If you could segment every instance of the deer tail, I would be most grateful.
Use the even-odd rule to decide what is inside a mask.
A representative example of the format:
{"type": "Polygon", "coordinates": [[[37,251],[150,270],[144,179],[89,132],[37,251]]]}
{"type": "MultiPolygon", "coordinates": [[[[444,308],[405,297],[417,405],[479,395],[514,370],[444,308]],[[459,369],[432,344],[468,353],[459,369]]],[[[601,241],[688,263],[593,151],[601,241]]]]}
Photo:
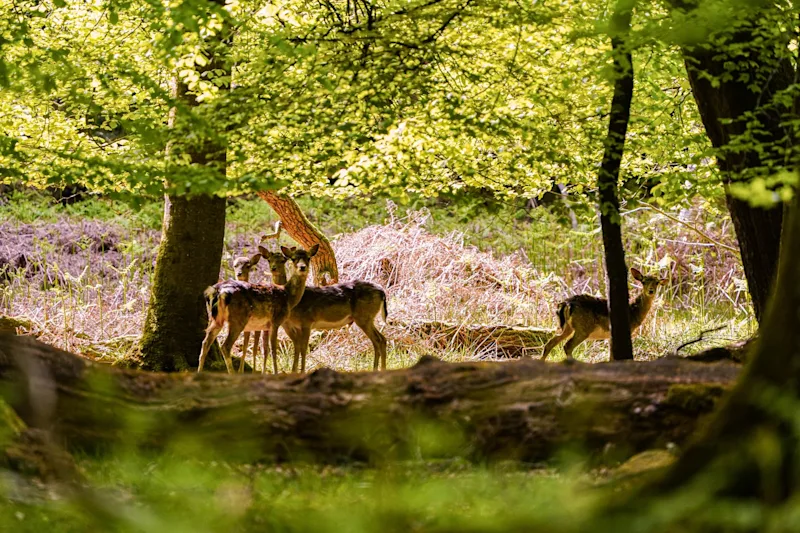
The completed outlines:
{"type": "Polygon", "coordinates": [[[387,302],[387,298],[385,293],[382,293],[382,315],[384,323],[388,322],[387,321],[388,313],[387,302]]]}
{"type": "Polygon", "coordinates": [[[227,306],[230,300],[231,294],[227,292],[222,292],[217,287],[211,286],[204,291],[204,295],[208,312],[212,320],[217,323],[217,325],[222,326],[227,319],[228,314],[227,310],[227,306]]]}
{"type": "Polygon", "coordinates": [[[559,327],[563,330],[565,325],[568,321],[571,309],[570,308],[570,304],[566,302],[561,302],[558,307],[557,313],[559,320],[559,327]]]}

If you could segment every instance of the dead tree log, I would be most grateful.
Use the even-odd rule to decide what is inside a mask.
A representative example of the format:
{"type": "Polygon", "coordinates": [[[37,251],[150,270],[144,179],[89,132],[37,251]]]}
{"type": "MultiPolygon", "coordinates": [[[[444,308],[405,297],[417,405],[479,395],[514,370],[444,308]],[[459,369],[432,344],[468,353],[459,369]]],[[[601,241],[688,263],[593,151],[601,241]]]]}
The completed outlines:
{"type": "Polygon", "coordinates": [[[628,454],[671,442],[681,444],[736,379],[740,366],[728,363],[705,364],[678,359],[638,362],[563,365],[530,360],[449,364],[427,357],[410,369],[384,372],[340,373],[325,368],[308,375],[277,376],[144,372],[99,365],[26,337],[0,334],[0,395],[30,427],[50,430],[56,440],[69,449],[103,450],[119,446],[143,446],[159,450],[179,442],[190,444],[191,453],[237,461],[307,460],[320,461],[358,460],[377,461],[407,458],[464,456],[473,459],[509,458],[530,461],[544,460],[565,446],[595,453],[611,445],[628,454]]]}
{"type": "Polygon", "coordinates": [[[555,334],[555,330],[524,326],[515,326],[500,324],[463,324],[448,322],[420,321],[404,322],[394,321],[393,325],[400,327],[405,332],[423,337],[437,348],[445,349],[466,348],[481,358],[495,358],[541,357],[544,344],[555,334]]]}

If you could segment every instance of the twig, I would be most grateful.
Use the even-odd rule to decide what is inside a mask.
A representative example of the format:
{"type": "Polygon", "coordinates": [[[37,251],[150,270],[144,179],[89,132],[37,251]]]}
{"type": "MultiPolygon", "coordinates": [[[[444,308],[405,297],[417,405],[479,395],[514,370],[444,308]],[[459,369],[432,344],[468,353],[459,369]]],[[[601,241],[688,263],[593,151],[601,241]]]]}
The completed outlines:
{"type": "Polygon", "coordinates": [[[696,343],[705,340],[705,335],[710,333],[724,329],[727,326],[721,326],[703,331],[701,331],[698,337],[692,340],[686,342],[682,344],[677,348],[675,349],[674,353],[677,354],[684,348],[688,346],[696,343]]]}
{"type": "Polygon", "coordinates": [[[721,243],[697,228],[652,205],[637,199],[638,203],[644,207],[651,209],[664,216],[670,220],[679,224],[695,232],[711,243],[717,246],[735,253],[740,252],[737,248],[721,243]]]}

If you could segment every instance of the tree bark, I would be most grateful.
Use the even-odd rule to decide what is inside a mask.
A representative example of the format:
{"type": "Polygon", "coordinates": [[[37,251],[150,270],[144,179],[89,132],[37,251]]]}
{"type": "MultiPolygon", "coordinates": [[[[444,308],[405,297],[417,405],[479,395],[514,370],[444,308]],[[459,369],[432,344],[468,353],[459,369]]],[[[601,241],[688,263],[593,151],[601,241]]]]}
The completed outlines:
{"type": "Polygon", "coordinates": [[[797,282],[800,277],[800,197],[796,197],[785,224],[781,258],[774,295],[769,305],[758,337],[752,346],[748,365],[737,385],[675,464],[662,475],[601,513],[593,523],[601,530],[608,524],[626,523],[635,517],[647,516],[651,507],[664,508],[664,501],[684,501],[675,512],[648,524],[649,531],[673,531],[676,524],[681,531],[762,531],[774,527],[794,504],[800,491],[797,456],[800,428],[797,423],[797,402],[800,395],[800,286],[797,282]],[[758,511],[746,524],[727,528],[709,518],[720,520],[720,516],[705,513],[712,504],[716,510],[744,508],[758,511]]]}
{"type": "MultiPolygon", "coordinates": [[[[162,235],[143,333],[140,343],[141,366],[146,369],[166,371],[183,370],[197,366],[205,328],[208,320],[203,294],[204,289],[218,281],[221,264],[225,225],[226,198],[201,194],[197,195],[169,195],[165,197],[165,209],[162,235]]],[[[227,165],[226,146],[217,139],[200,138],[192,144],[176,143],[167,150],[182,149],[189,157],[191,164],[224,176],[227,165]]],[[[223,27],[207,44],[205,52],[208,59],[206,65],[198,69],[202,79],[225,76],[230,79],[231,69],[222,50],[228,49],[228,29],[223,27]]],[[[174,96],[184,101],[188,106],[200,109],[203,105],[182,81],[175,79],[174,96]]],[[[182,122],[174,107],[170,113],[170,126],[179,130],[191,128],[190,124],[182,122]]]]}
{"type": "Polygon", "coordinates": [[[723,493],[758,498],[768,503],[779,503],[800,489],[800,479],[797,475],[796,452],[800,434],[794,420],[794,410],[785,413],[775,408],[778,402],[796,402],[800,391],[800,286],[797,282],[800,277],[800,201],[796,199],[788,217],[775,295],[769,307],[759,336],[754,345],[750,363],[742,380],[704,433],[668,474],[655,487],[659,492],[680,487],[706,469],[724,464],[733,469],[726,472],[727,483],[718,490],[723,493]],[[771,441],[774,457],[761,457],[754,451],[756,443],[765,439],[771,441]],[[774,469],[765,470],[761,461],[769,461],[774,469]]]}
{"type": "Polygon", "coordinates": [[[338,283],[338,269],[334,251],[328,240],[320,230],[309,221],[295,200],[290,197],[278,194],[272,191],[259,191],[259,196],[266,201],[279,217],[283,226],[292,239],[306,250],[315,244],[319,244],[320,248],[312,260],[313,274],[313,284],[319,286],[338,283]]]}
{"type": "Polygon", "coordinates": [[[740,366],[728,363],[705,364],[678,359],[564,365],[525,360],[502,363],[445,363],[426,357],[410,369],[385,372],[339,373],[325,368],[308,375],[243,376],[209,373],[167,374],[125,370],[91,362],[24,336],[0,335],[0,395],[31,428],[47,427],[67,449],[109,449],[119,445],[161,449],[181,439],[195,437],[209,457],[248,461],[265,460],[366,461],[463,456],[477,460],[496,458],[539,461],[566,447],[594,453],[615,449],[621,456],[671,442],[682,443],[735,380],[740,366]],[[49,411],[42,415],[42,397],[51,399],[49,411]]]}
{"type": "Polygon", "coordinates": [[[733,197],[727,190],[730,184],[751,178],[747,171],[760,170],[766,175],[777,172],[785,161],[780,149],[791,147],[793,132],[782,123],[788,107],[773,101],[773,97],[794,83],[794,70],[788,58],[775,58],[775,51],[780,43],[764,42],[764,36],[772,33],[758,30],[761,24],[769,24],[770,18],[759,21],[763,11],[751,15],[754,21],[733,33],[716,35],[712,44],[684,47],[683,52],[688,77],[707,135],[717,152],[717,161],[726,187],[726,202],[734,224],[755,316],[761,322],[768,300],[778,264],[783,214],[781,205],[768,209],[751,206],[748,201],[733,197]],[[758,123],[757,131],[750,132],[751,140],[734,149],[727,149],[732,140],[747,133],[747,125],[754,117],[758,123]]]}
{"type": "Polygon", "coordinates": [[[621,0],[616,7],[611,24],[613,61],[615,78],[608,132],[605,143],[604,156],[598,175],[598,198],[603,239],[607,280],[610,322],[610,355],[613,360],[633,359],[629,309],[628,274],[621,234],[621,224],[617,186],[630,114],[634,85],[632,57],[626,43],[632,16],[632,1],[621,0]]]}
{"type": "Polygon", "coordinates": [[[185,370],[197,366],[201,346],[208,320],[203,291],[218,281],[222,255],[225,221],[226,198],[205,196],[187,197],[171,196],[166,198],[163,236],[157,258],[155,274],[140,347],[141,366],[146,369],[165,371],[185,370]]]}

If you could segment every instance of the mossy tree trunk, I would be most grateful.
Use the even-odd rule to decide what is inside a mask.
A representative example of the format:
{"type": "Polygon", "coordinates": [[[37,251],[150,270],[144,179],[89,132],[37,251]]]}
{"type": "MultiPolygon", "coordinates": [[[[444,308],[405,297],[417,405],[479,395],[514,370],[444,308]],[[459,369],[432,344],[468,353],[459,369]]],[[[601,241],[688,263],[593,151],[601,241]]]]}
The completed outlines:
{"type": "MultiPolygon", "coordinates": [[[[225,225],[226,198],[200,194],[196,195],[166,195],[162,236],[140,348],[141,366],[146,369],[167,371],[184,370],[197,366],[205,328],[208,320],[202,291],[219,280],[225,225]]],[[[224,176],[227,164],[226,147],[215,135],[213,140],[201,137],[192,144],[186,144],[184,139],[200,137],[179,134],[174,137],[181,140],[170,146],[168,150],[188,154],[192,166],[224,176]]],[[[199,69],[202,79],[227,77],[230,81],[231,70],[226,58],[228,46],[227,30],[224,26],[218,34],[210,39],[205,50],[208,62],[199,69]]],[[[175,96],[183,100],[188,106],[200,109],[203,105],[182,81],[176,78],[174,85],[175,96]]],[[[192,127],[178,115],[177,109],[172,109],[169,124],[179,132],[192,127]]],[[[223,6],[225,1],[217,0],[223,6]]]]}
{"type": "Polygon", "coordinates": [[[166,200],[163,235],[159,250],[150,301],[146,316],[144,332],[140,342],[142,365],[145,369],[166,371],[185,370],[197,366],[201,345],[208,319],[203,293],[206,288],[218,281],[224,236],[226,202],[224,198],[206,196],[186,197],[168,196],[166,200]]]}
{"type": "MultiPolygon", "coordinates": [[[[717,161],[726,187],[742,178],[749,179],[748,170],[763,169],[765,173],[772,174],[777,170],[768,160],[783,160],[782,149],[791,147],[794,134],[783,123],[790,108],[773,98],[777,93],[787,90],[795,81],[794,69],[789,58],[775,56],[775,51],[785,46],[785,35],[768,30],[767,26],[776,21],[771,17],[762,17],[765,13],[759,10],[750,13],[753,22],[742,24],[738,31],[714,36],[713,44],[685,47],[683,51],[688,78],[708,137],[717,151],[717,161]],[[744,134],[749,135],[751,139],[727,150],[732,140],[744,134]],[[747,133],[748,125],[758,124],[756,130],[747,133]]],[[[748,201],[734,197],[726,189],[726,201],[734,226],[756,318],[761,321],[768,301],[778,264],[783,213],[782,205],[768,209],[752,206],[748,201]]]]}
{"type": "Polygon", "coordinates": [[[598,197],[607,279],[611,337],[610,346],[611,360],[633,359],[630,325],[628,275],[621,233],[621,221],[617,186],[630,114],[634,85],[632,57],[626,42],[631,22],[633,4],[631,0],[620,0],[615,9],[610,27],[614,70],[614,91],[611,104],[608,133],[605,142],[604,156],[598,174],[598,197]]]}
{"type": "MultiPolygon", "coordinates": [[[[663,500],[679,501],[689,495],[692,503],[672,517],[680,524],[679,529],[692,531],[692,519],[699,520],[701,529],[707,531],[763,531],[771,528],[757,524],[739,528],[715,529],[706,512],[712,505],[719,509],[757,509],[760,517],[769,517],[768,509],[793,509],[800,494],[800,472],[797,458],[800,428],[797,423],[797,407],[800,402],[800,285],[797,281],[800,277],[800,202],[796,198],[785,223],[781,258],[774,296],[764,317],[759,336],[751,348],[750,361],[737,385],[679,460],[664,475],[607,513],[618,523],[627,521],[633,516],[646,516],[650,505],[663,507],[663,500]]],[[[671,523],[664,524],[664,530],[673,530],[671,523]]]]}
{"type": "Polygon", "coordinates": [[[295,200],[288,196],[278,194],[272,191],[260,191],[259,196],[266,201],[279,217],[284,228],[293,240],[306,250],[315,244],[320,244],[319,250],[312,260],[313,274],[313,284],[319,286],[338,282],[338,269],[334,252],[330,243],[321,231],[308,220],[295,200]]]}

